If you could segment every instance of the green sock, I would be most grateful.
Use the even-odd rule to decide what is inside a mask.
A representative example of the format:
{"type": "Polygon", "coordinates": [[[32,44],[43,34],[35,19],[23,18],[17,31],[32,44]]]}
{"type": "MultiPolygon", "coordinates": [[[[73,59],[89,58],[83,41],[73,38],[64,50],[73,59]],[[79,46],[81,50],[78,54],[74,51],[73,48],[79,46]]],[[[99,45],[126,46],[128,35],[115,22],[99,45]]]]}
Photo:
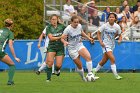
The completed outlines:
{"type": "Polygon", "coordinates": [[[9,78],[8,81],[13,81],[13,79],[15,71],[15,65],[9,65],[9,69],[8,74],[9,78]]]}
{"type": "Polygon", "coordinates": [[[46,68],[47,78],[48,80],[51,79],[52,71],[52,66],[50,69],[47,65],[46,68]]]}

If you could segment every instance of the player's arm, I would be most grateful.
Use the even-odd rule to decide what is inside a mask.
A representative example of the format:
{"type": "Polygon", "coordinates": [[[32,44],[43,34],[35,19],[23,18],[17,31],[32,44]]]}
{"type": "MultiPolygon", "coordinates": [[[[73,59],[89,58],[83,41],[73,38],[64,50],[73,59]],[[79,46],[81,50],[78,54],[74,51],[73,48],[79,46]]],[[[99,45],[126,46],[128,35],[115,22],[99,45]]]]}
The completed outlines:
{"type": "Polygon", "coordinates": [[[38,44],[38,48],[40,48],[41,42],[43,38],[44,34],[42,33],[39,38],[38,44]]]}
{"type": "Polygon", "coordinates": [[[97,33],[97,37],[99,41],[101,46],[104,47],[105,47],[104,43],[102,41],[101,36],[101,32],[99,30],[97,33]]]}
{"type": "Polygon", "coordinates": [[[54,37],[50,32],[48,35],[48,37],[50,40],[51,41],[56,41],[61,39],[61,36],[54,37]]]}
{"type": "Polygon", "coordinates": [[[62,34],[61,38],[61,42],[65,45],[63,46],[67,46],[68,44],[67,40],[66,42],[67,36],[68,35],[62,34]]]}
{"type": "Polygon", "coordinates": [[[81,34],[82,36],[88,38],[86,39],[90,40],[90,42],[94,43],[94,39],[89,37],[89,36],[84,33],[84,31],[82,31],[81,34]]]}
{"type": "Polygon", "coordinates": [[[121,43],[122,39],[122,34],[117,35],[119,36],[118,43],[119,45],[121,43]]]}
{"type": "Polygon", "coordinates": [[[16,56],[13,45],[13,40],[11,38],[9,41],[9,47],[12,54],[14,58],[17,62],[20,62],[20,59],[16,57],[16,56]]]}

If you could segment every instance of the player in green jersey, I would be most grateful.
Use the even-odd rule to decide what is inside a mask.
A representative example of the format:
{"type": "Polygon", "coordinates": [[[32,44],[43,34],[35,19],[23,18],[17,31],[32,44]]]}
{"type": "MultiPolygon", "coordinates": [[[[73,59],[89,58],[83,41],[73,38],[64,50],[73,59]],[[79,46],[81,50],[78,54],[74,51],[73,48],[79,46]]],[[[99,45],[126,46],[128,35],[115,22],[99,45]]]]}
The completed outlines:
{"type": "Polygon", "coordinates": [[[46,68],[47,72],[47,82],[51,80],[51,76],[52,72],[51,69],[52,71],[52,66],[54,62],[54,57],[56,61],[55,74],[57,74],[59,77],[60,73],[60,68],[61,68],[64,56],[64,46],[62,42],[61,41],[61,36],[63,33],[63,29],[64,31],[65,27],[64,25],[59,23],[58,20],[59,20],[58,16],[54,14],[54,16],[53,14],[50,18],[50,23],[52,24],[48,25],[48,27],[46,29],[46,36],[48,36],[49,40],[49,44],[47,50],[47,55],[46,59],[47,67],[46,66],[47,70],[46,68]]]}
{"type": "Polygon", "coordinates": [[[7,42],[8,42],[10,50],[14,58],[17,62],[20,62],[20,59],[16,57],[16,55],[14,51],[13,44],[14,36],[12,32],[10,30],[13,26],[13,21],[11,19],[7,19],[3,22],[5,23],[5,27],[1,29],[0,30],[0,61],[1,61],[7,64],[9,67],[8,75],[9,77],[7,84],[8,85],[14,85],[14,81],[13,80],[15,69],[15,65],[11,58],[4,52],[5,47],[7,42]]]}

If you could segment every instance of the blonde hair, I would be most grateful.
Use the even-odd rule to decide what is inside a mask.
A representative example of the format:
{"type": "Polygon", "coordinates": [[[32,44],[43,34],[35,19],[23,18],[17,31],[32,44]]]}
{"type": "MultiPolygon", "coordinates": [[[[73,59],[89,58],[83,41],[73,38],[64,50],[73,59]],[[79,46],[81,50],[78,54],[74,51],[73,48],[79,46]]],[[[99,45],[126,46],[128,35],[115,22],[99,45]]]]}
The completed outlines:
{"type": "Polygon", "coordinates": [[[13,23],[12,19],[8,18],[4,20],[5,25],[6,27],[10,27],[13,23]]]}

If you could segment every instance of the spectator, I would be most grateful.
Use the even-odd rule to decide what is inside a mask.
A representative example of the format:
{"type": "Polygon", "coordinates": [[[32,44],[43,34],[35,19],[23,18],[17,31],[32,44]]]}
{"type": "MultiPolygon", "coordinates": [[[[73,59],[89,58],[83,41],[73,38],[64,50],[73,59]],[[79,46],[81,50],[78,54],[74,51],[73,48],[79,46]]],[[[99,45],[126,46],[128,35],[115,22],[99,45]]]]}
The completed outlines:
{"type": "Polygon", "coordinates": [[[140,21],[140,6],[139,6],[137,11],[134,12],[134,17],[137,16],[138,16],[138,17],[140,21]]]}
{"type": "Polygon", "coordinates": [[[66,4],[64,6],[64,15],[69,16],[74,16],[72,15],[76,14],[76,10],[75,12],[73,5],[71,5],[71,0],[66,0],[66,4]]]}
{"type": "MultiPolygon", "coordinates": [[[[125,7],[128,6],[129,6],[128,1],[129,0],[124,0],[122,6],[120,8],[121,13],[123,10],[124,12],[125,7]]],[[[132,14],[133,12],[133,10],[130,6],[129,9],[132,14]]]]}
{"type": "Polygon", "coordinates": [[[134,7],[133,5],[133,10],[134,12],[138,10],[138,7],[140,7],[140,0],[138,0],[136,5],[134,7]]]}
{"type": "Polygon", "coordinates": [[[89,15],[87,16],[91,17],[92,13],[96,10],[97,10],[97,8],[95,4],[95,2],[96,1],[92,0],[91,1],[86,3],[86,5],[89,5],[88,12],[89,15]]]}
{"type": "Polygon", "coordinates": [[[127,18],[127,22],[131,22],[133,19],[133,14],[131,14],[129,6],[127,6],[129,5],[125,6],[125,8],[123,12],[122,12],[125,17],[127,18]]]}
{"type": "Polygon", "coordinates": [[[126,0],[124,0],[121,7],[120,8],[121,13],[123,11],[124,11],[125,6],[129,5],[128,4],[128,1],[126,0]]]}
{"type": "Polygon", "coordinates": [[[118,6],[115,10],[115,14],[117,15],[117,21],[121,21],[121,19],[123,15],[121,12],[119,7],[118,6]]]}
{"type": "Polygon", "coordinates": [[[79,2],[76,7],[75,5],[75,10],[78,14],[79,13],[82,7],[82,6],[79,2]]]}
{"type": "Polygon", "coordinates": [[[89,17],[89,19],[90,25],[94,25],[98,27],[99,27],[100,23],[99,24],[100,20],[100,17],[98,15],[98,11],[96,11],[98,10],[94,11],[91,17],[89,17]]]}
{"type": "Polygon", "coordinates": [[[127,23],[127,19],[126,16],[122,16],[122,21],[121,19],[122,23],[121,25],[122,27],[125,31],[129,28],[127,27],[129,27],[127,23]]]}
{"type": "Polygon", "coordinates": [[[132,22],[130,26],[137,27],[135,28],[140,29],[140,21],[138,16],[135,16],[133,21],[132,22]]]}
{"type": "Polygon", "coordinates": [[[106,21],[108,17],[108,16],[110,13],[110,7],[109,6],[107,7],[106,8],[103,12],[104,12],[101,17],[101,21],[106,21]]]}
{"type": "Polygon", "coordinates": [[[78,14],[80,20],[80,24],[81,24],[84,32],[86,33],[87,25],[87,23],[86,18],[87,20],[86,8],[84,7],[83,6],[78,14]]]}
{"type": "MultiPolygon", "coordinates": [[[[129,25],[128,27],[127,18],[124,16],[122,16],[121,24],[120,24],[122,28],[121,29],[123,33],[126,31],[128,31],[129,25]]],[[[130,37],[126,36],[122,39],[125,40],[129,40],[129,38],[130,37]]]]}

